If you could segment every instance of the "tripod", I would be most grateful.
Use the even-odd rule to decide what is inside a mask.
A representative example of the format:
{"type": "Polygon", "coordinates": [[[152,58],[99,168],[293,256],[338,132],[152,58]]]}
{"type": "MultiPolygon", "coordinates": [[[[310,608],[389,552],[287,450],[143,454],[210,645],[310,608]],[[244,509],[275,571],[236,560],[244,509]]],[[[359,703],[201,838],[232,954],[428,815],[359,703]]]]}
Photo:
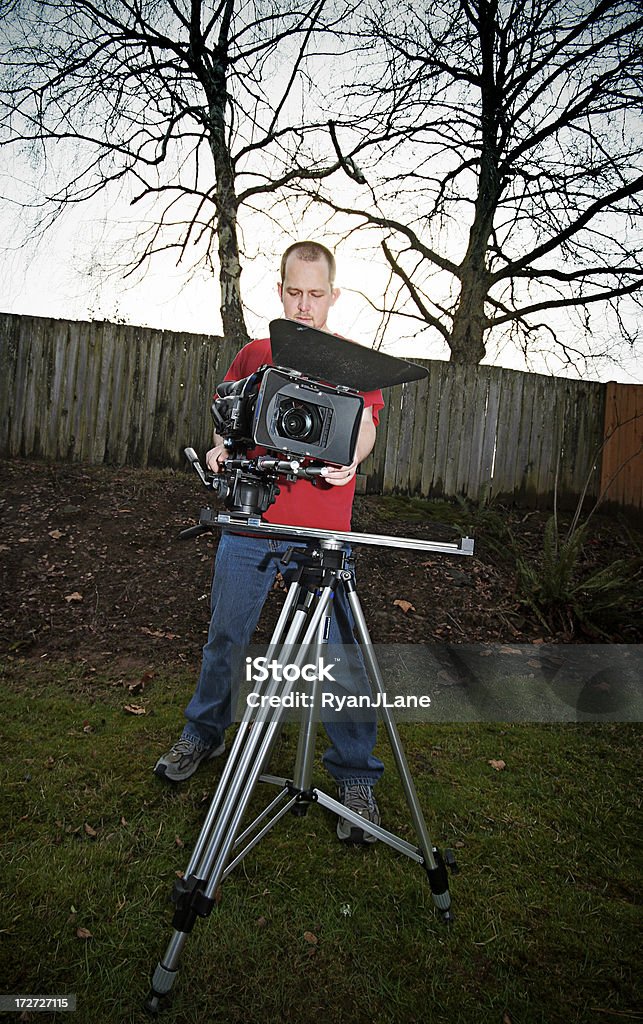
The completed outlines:
{"type": "Polygon", "coordinates": [[[443,855],[431,842],[397,728],[386,700],[380,700],[378,709],[385,727],[417,837],[417,847],[363,817],[311,784],[320,693],[320,679],[314,679],[304,709],[292,779],[265,774],[299,670],[321,661],[333,595],[338,587],[344,588],[354,621],[357,639],[375,696],[385,697],[384,683],[356,590],[354,566],[343,542],[347,540],[471,555],[474,545],[467,537],[458,545],[390,538],[273,526],[223,514],[214,516],[209,509],[203,509],[199,526],[186,533],[211,529],[215,523],[252,524],[253,532],[307,539],[308,564],[300,568],[290,588],[269,645],[265,663],[273,665],[273,671],[251,705],[249,700],[184,877],[176,881],[172,897],[175,907],[172,938],[154,972],[146,1009],[156,1015],[162,998],[172,989],[185,943],[198,918],[211,914],[219,885],[287,812],[303,817],[311,804],[318,804],[409,857],[425,870],[434,904],[447,924],[453,919],[447,869],[458,871],[451,850],[443,855]],[[249,826],[242,829],[243,818],[259,781],[276,787],[279,791],[249,826]]]}

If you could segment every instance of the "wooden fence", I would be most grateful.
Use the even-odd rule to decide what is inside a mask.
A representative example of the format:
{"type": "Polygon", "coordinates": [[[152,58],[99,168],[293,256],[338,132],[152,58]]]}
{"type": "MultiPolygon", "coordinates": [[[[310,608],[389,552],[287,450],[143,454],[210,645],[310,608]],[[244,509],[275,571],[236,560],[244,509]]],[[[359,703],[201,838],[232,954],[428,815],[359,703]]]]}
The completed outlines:
{"type": "MultiPolygon", "coordinates": [[[[378,493],[400,492],[433,497],[463,496],[484,502],[495,496],[533,506],[551,502],[556,479],[561,502],[574,502],[589,479],[588,496],[596,497],[623,460],[625,450],[628,466],[613,482],[608,496],[621,504],[643,507],[640,435],[642,386],[628,391],[626,417],[620,387],[530,374],[493,367],[462,366],[431,360],[428,379],[388,390],[375,450],[362,468],[366,491],[378,493]],[[606,405],[611,424],[635,423],[627,437],[619,426],[604,446],[606,405]]],[[[223,339],[104,323],[82,323],[0,314],[0,455],[143,466],[180,466],[186,444],[204,451],[211,435],[209,408],[214,385],[222,379],[236,349],[223,339]]]]}

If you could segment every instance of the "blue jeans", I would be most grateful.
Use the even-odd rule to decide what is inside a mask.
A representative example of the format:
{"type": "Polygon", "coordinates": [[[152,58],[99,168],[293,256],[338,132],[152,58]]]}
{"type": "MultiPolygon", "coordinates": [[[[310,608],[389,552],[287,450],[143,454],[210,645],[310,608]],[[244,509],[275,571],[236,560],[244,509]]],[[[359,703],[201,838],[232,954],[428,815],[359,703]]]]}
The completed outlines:
{"type": "MultiPolygon", "coordinates": [[[[286,540],[261,538],[224,533],[221,537],[217,553],[212,587],[211,618],[207,643],[204,647],[201,671],[196,690],[185,711],[187,723],[182,734],[215,745],[222,743],[225,729],[231,724],[232,658],[249,643],[279,568],[279,559],[293,543],[286,540]]],[[[338,782],[375,784],[383,772],[383,763],[372,754],[376,739],[376,714],[374,709],[365,721],[362,708],[360,721],[336,720],[324,723],[331,745],[323,756],[323,764],[338,782]]],[[[351,645],[351,694],[370,694],[370,684],[353,632],[354,622],[343,587],[339,588],[332,599],[333,610],[328,643],[351,645]]],[[[293,562],[283,571],[286,580],[293,569],[293,562]]]]}

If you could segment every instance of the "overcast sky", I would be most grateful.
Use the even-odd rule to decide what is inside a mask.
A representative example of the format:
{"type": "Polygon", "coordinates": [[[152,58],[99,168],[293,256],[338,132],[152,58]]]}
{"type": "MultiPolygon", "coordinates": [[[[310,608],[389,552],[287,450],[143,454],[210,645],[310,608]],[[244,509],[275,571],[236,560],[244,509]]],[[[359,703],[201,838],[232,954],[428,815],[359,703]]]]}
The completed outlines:
{"type": "MultiPolygon", "coordinates": [[[[126,280],[111,267],[127,258],[128,236],[137,230],[127,203],[106,204],[98,197],[92,204],[73,209],[39,241],[23,241],[28,220],[19,208],[4,204],[0,218],[4,254],[0,264],[0,311],[77,320],[112,320],[178,331],[212,334],[220,332],[219,282],[209,271],[177,267],[173,256],[161,257],[143,273],[126,280]]],[[[356,292],[365,291],[376,299],[385,286],[386,270],[373,254],[357,248],[357,243],[342,243],[338,249],[338,283],[343,296],[333,311],[331,327],[364,344],[371,344],[380,318],[356,292]]],[[[243,265],[242,285],[251,335],[264,335],[267,321],[281,313],[276,288],[280,252],[294,237],[328,238],[310,214],[302,225],[286,223],[282,234],[276,227],[257,257],[243,265]]],[[[416,339],[403,333],[403,324],[393,322],[387,329],[384,349],[394,354],[427,359],[448,359],[447,346],[431,331],[416,339]]],[[[596,366],[583,375],[595,379],[643,384],[643,354],[640,350],[618,368],[612,365],[596,366]]],[[[490,352],[485,361],[522,370],[526,368],[518,355],[507,348],[497,353],[490,352]]],[[[575,375],[551,358],[547,363],[537,359],[530,369],[543,373],[575,375]]],[[[22,168],[14,165],[4,167],[5,177],[8,172],[19,182],[22,168]]],[[[252,231],[252,221],[243,220],[245,235],[252,231]]]]}
{"type": "MultiPolygon", "coordinates": [[[[33,216],[19,204],[29,194],[37,196],[39,189],[51,189],[51,178],[68,171],[64,154],[30,152],[26,146],[0,151],[0,195],[7,197],[0,208],[0,311],[79,320],[102,319],[195,333],[220,334],[219,283],[213,270],[192,270],[192,252],[186,252],[186,264],[176,267],[173,255],[160,255],[141,273],[124,280],[116,267],[130,263],[141,228],[141,203],[132,209],[128,194],[101,193],[90,202],[70,207],[39,241],[30,237],[33,216]]],[[[244,253],[242,287],[250,334],[265,335],[267,322],[281,312],[276,293],[277,271],[281,252],[292,240],[313,237],[333,246],[335,238],[324,231],[324,213],[312,206],[300,222],[286,205],[281,207],[278,224],[242,208],[240,216],[241,246],[244,253]]],[[[369,252],[369,237],[353,235],[337,247],[338,285],[344,292],[332,315],[332,328],[368,346],[376,335],[380,317],[358,293],[364,291],[377,303],[385,290],[388,273],[376,244],[369,252]]],[[[386,329],[383,348],[393,354],[429,359],[447,359],[450,352],[436,329],[426,329],[415,339],[408,320],[393,318],[386,329]]],[[[574,371],[552,356],[545,359],[534,357],[528,367],[517,350],[497,340],[498,330],[489,336],[486,362],[545,373],[574,376],[574,371]]],[[[643,351],[621,359],[621,365],[595,363],[583,377],[643,384],[643,351]]],[[[445,239],[446,251],[466,246],[466,225],[454,220],[445,239]]],[[[615,336],[599,338],[599,343],[617,352],[620,339],[615,336]]],[[[582,334],[582,327],[572,327],[564,339],[574,345],[574,329],[582,334]]],[[[149,222],[156,220],[153,209],[147,210],[149,222]]],[[[559,327],[550,314],[544,314],[552,326],[559,327]]]]}

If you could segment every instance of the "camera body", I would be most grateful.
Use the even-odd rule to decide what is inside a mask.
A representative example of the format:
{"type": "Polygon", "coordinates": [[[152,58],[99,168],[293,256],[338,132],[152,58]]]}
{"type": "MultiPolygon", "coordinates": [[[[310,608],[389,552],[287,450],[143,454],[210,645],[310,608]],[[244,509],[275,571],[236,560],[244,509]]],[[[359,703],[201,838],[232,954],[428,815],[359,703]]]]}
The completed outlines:
{"type": "Polygon", "coordinates": [[[261,446],[286,458],[301,460],[307,458],[331,465],[350,465],[355,453],[364,404],[361,395],[346,387],[329,385],[307,377],[296,371],[278,367],[265,366],[241,381],[226,382],[219,386],[211,409],[216,429],[231,449],[261,446]]]}

